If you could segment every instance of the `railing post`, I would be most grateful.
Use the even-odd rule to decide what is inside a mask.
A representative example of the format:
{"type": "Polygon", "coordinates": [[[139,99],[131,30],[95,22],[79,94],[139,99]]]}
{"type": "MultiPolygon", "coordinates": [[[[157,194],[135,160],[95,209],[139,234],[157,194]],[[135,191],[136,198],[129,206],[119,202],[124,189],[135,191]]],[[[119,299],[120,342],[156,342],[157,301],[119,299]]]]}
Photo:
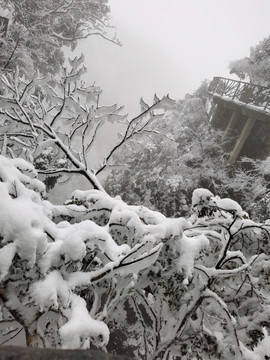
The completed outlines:
{"type": "Polygon", "coordinates": [[[240,86],[240,82],[239,81],[236,89],[232,98],[232,100],[234,100],[238,91],[240,86]]]}
{"type": "Polygon", "coordinates": [[[223,87],[222,88],[221,96],[223,96],[224,93],[227,85],[227,79],[223,78],[221,78],[221,84],[225,86],[223,87]]]}
{"type": "Polygon", "coordinates": [[[266,95],[266,103],[263,110],[267,110],[269,103],[269,95],[266,95]]]}

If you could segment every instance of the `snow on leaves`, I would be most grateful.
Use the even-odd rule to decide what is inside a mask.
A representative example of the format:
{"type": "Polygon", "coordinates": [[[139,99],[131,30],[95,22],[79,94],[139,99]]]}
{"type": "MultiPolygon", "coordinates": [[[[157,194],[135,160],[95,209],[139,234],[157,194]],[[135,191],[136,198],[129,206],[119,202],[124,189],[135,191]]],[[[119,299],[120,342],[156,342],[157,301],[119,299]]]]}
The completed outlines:
{"type": "Polygon", "coordinates": [[[169,219],[159,213],[142,206],[131,206],[98,190],[74,191],[70,199],[63,205],[54,205],[44,199],[44,186],[38,179],[34,167],[22,159],[9,159],[0,155],[0,213],[0,295],[3,318],[16,320],[25,331],[27,345],[56,346],[66,348],[87,348],[92,344],[102,349],[108,344],[110,332],[115,332],[117,323],[128,336],[127,345],[134,349],[134,357],[160,359],[168,355],[185,357],[187,349],[183,344],[188,343],[193,354],[211,354],[224,359],[232,357],[242,359],[267,353],[266,341],[268,337],[266,327],[270,307],[267,281],[270,265],[266,249],[269,238],[269,225],[253,223],[238,204],[228,199],[221,199],[205,189],[195,189],[193,196],[193,215],[188,219],[181,218],[169,219]],[[130,310],[134,315],[129,319],[130,310]]]}
{"type": "MultiPolygon", "coordinates": [[[[123,284],[127,288],[128,282],[134,284],[134,275],[155,262],[162,247],[161,237],[157,231],[151,233],[152,226],[164,227],[162,234],[169,236],[169,232],[176,231],[170,224],[170,231],[162,224],[166,218],[159,214],[140,207],[129,207],[119,199],[113,199],[101,192],[94,190],[83,192],[76,191],[70,203],[64,206],[54,206],[40,197],[44,192],[44,186],[35,178],[36,173],[31,165],[24,160],[12,160],[0,156],[1,180],[0,184],[1,198],[1,217],[0,230],[1,234],[0,267],[2,284],[10,283],[8,292],[1,288],[2,298],[5,307],[10,311],[15,309],[14,316],[25,328],[44,314],[52,310],[64,312],[65,325],[58,330],[62,334],[63,346],[70,347],[84,346],[86,339],[95,334],[96,321],[88,315],[89,323],[84,333],[78,328],[81,322],[74,319],[74,313],[86,313],[85,301],[79,298],[80,291],[86,288],[90,291],[94,284],[113,277],[128,278],[123,284]],[[125,236],[130,237],[126,242],[118,245],[116,232],[121,232],[121,227],[128,229],[125,236]],[[103,217],[107,219],[107,223],[100,226],[92,220],[103,217]],[[70,335],[69,328],[80,334],[81,343],[76,337],[70,335]],[[64,219],[56,224],[52,221],[55,216],[64,219]],[[67,215],[74,220],[72,224],[64,220],[67,215]],[[29,314],[27,320],[23,321],[25,308],[29,314]]],[[[100,324],[101,333],[104,345],[109,337],[106,325],[100,324]]],[[[32,338],[38,334],[31,333],[32,338]]]]}
{"type": "MultiPolygon", "coordinates": [[[[66,309],[65,317],[68,321],[60,332],[63,336],[63,345],[67,336],[66,331],[70,320],[72,331],[82,333],[74,327],[74,312],[82,313],[87,312],[84,301],[74,294],[74,289],[78,292],[81,287],[91,287],[93,283],[112,275],[113,272],[129,277],[130,273],[136,272],[150,265],[157,257],[162,245],[142,239],[142,243],[131,247],[127,245],[117,245],[109,233],[109,228],[97,225],[91,220],[85,220],[78,223],[71,224],[65,221],[55,224],[50,219],[53,215],[53,207],[47,207],[48,202],[42,200],[40,195],[44,190],[43,184],[33,177],[37,175],[32,166],[23,160],[9,160],[1,155],[0,159],[1,179],[0,185],[1,197],[1,215],[0,230],[1,236],[0,263],[1,279],[5,285],[12,279],[8,292],[4,292],[4,286],[1,290],[4,294],[2,299],[7,309],[11,311],[14,307],[13,300],[20,305],[16,312],[15,319],[19,320],[24,317],[21,307],[26,307],[32,314],[31,319],[37,319],[37,315],[52,310],[66,309]],[[39,189],[40,193],[35,192],[30,188],[39,189]],[[86,258],[90,262],[84,267],[86,258]],[[33,300],[38,306],[33,306],[33,300]],[[93,259],[88,258],[95,254],[93,259]]],[[[86,327],[87,333],[81,335],[81,338],[88,339],[91,333],[91,329],[95,333],[96,322],[88,316],[90,325],[86,327]]],[[[80,347],[79,339],[73,341],[68,343],[68,347],[80,347]]],[[[103,339],[108,339],[108,333],[106,325],[99,325],[105,331],[103,339]]],[[[23,327],[28,326],[22,321],[23,327]]],[[[75,321],[78,326],[81,322],[75,321]]],[[[99,192],[94,192],[97,197],[99,192]]]]}

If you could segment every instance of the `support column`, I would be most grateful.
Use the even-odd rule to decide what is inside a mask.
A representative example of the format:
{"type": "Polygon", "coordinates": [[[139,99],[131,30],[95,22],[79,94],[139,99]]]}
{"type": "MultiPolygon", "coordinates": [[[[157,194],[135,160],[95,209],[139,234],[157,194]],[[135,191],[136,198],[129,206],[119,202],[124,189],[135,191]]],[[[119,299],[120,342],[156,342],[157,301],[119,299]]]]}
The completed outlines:
{"type": "Polygon", "coordinates": [[[235,110],[234,110],[231,115],[230,119],[228,123],[223,136],[222,137],[222,141],[224,141],[224,140],[228,135],[230,130],[234,128],[237,122],[238,117],[239,113],[235,110]]]}
{"type": "Polygon", "coordinates": [[[254,118],[249,117],[245,124],[239,137],[238,138],[233,150],[232,151],[229,159],[229,163],[232,164],[236,161],[242,149],[244,144],[248,137],[256,121],[254,118]]]}

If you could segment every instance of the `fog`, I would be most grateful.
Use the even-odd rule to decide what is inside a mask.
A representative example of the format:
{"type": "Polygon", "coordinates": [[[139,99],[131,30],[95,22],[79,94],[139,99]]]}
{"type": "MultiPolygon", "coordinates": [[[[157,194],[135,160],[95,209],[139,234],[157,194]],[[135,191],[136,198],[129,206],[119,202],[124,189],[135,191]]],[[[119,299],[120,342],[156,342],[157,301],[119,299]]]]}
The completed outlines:
{"type": "Polygon", "coordinates": [[[115,31],[123,45],[119,47],[99,37],[91,37],[81,42],[75,53],[84,52],[88,69],[87,82],[99,84],[103,89],[102,103],[106,104],[117,103],[125,106],[131,117],[139,111],[138,105],[140,97],[151,103],[154,93],[162,96],[169,93],[172,98],[177,99],[181,98],[186,94],[194,91],[204,79],[210,79],[214,76],[232,77],[228,71],[229,62],[249,55],[249,49],[270,34],[270,24],[269,20],[270,6],[269,0],[139,0],[109,0],[111,11],[111,23],[116,27],[115,31]]]}

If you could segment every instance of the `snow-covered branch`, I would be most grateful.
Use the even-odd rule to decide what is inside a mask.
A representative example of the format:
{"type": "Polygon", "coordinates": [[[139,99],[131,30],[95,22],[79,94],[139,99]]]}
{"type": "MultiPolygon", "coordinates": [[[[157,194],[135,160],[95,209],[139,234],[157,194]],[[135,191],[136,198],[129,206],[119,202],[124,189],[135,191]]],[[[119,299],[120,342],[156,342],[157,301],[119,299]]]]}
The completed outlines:
{"type": "MultiPolygon", "coordinates": [[[[54,205],[43,199],[45,187],[36,177],[37,173],[33,166],[19,158],[10,159],[0,156],[0,236],[1,240],[0,257],[0,295],[2,312],[8,320],[12,318],[20,324],[14,334],[22,327],[25,331],[28,346],[42,345],[75,348],[88,348],[91,342],[103,350],[108,342],[111,324],[121,324],[128,337],[127,343],[136,346],[146,358],[160,359],[166,356],[182,356],[185,350],[183,344],[190,342],[193,353],[214,351],[228,357],[238,352],[239,359],[243,359],[246,352],[241,344],[248,347],[249,330],[244,331],[246,323],[255,324],[258,328],[269,308],[269,298],[267,285],[263,283],[264,272],[269,270],[270,262],[266,254],[260,255],[260,261],[256,261],[258,254],[244,253],[244,249],[238,249],[235,241],[228,246],[228,231],[239,236],[238,230],[247,227],[245,231],[251,231],[249,219],[240,218],[236,221],[230,204],[228,213],[222,205],[222,211],[207,211],[208,204],[221,201],[202,188],[195,191],[193,199],[197,213],[188,220],[181,218],[169,219],[159,213],[140,206],[127,205],[119,197],[113,198],[99,190],[74,191],[70,200],[63,205],[54,205]],[[137,316],[126,322],[126,313],[130,306],[129,298],[137,316]],[[222,256],[226,246],[226,257],[222,256]],[[222,257],[222,265],[217,266],[222,257]]],[[[260,237],[267,225],[260,225],[255,223],[252,236],[260,237]]]]}
{"type": "Polygon", "coordinates": [[[132,119],[128,121],[128,124],[125,130],[121,140],[113,147],[109,153],[105,158],[102,166],[96,171],[96,175],[103,171],[114,154],[127,140],[131,139],[134,135],[139,134],[144,132],[152,121],[157,118],[164,116],[164,114],[154,114],[153,110],[160,110],[160,107],[163,111],[168,105],[169,102],[172,106],[173,101],[167,96],[157,100],[153,105],[142,108],[142,112],[138,115],[132,119]]]}

